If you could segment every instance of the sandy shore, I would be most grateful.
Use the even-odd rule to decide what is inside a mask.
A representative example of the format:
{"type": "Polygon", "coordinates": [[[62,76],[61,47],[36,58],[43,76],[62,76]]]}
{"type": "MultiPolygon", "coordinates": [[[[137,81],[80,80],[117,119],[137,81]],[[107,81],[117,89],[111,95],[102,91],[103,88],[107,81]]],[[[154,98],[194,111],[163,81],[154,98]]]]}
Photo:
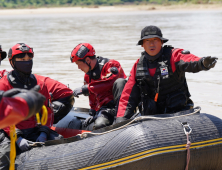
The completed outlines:
{"type": "Polygon", "coordinates": [[[42,14],[69,13],[89,13],[110,12],[114,12],[135,11],[142,11],[140,10],[149,11],[187,11],[192,10],[190,11],[203,10],[222,10],[222,4],[179,4],[175,5],[138,5],[130,6],[132,5],[116,6],[102,6],[96,7],[98,6],[92,7],[70,7],[50,8],[46,8],[26,9],[0,9],[0,15],[10,15],[29,14],[42,14]]]}

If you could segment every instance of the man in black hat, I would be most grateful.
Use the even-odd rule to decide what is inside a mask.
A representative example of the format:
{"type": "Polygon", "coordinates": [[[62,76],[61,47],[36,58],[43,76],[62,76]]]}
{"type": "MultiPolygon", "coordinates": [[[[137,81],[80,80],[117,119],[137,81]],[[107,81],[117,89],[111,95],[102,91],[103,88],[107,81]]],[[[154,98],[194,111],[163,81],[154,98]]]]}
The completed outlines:
{"type": "MultiPolygon", "coordinates": [[[[1,66],[1,61],[5,59],[7,55],[8,54],[4,51],[2,51],[2,48],[0,44],[0,64],[1,66]]],[[[0,73],[0,79],[9,72],[5,71],[7,70],[1,70],[0,73]]]]}
{"type": "Polygon", "coordinates": [[[185,76],[185,72],[191,72],[195,73],[204,70],[208,70],[214,67],[217,61],[217,58],[208,56],[208,57],[199,58],[188,51],[170,46],[161,46],[169,40],[164,38],[163,39],[161,30],[155,26],[146,26],[141,32],[141,38],[137,45],[141,45],[145,51],[142,52],[141,56],[136,62],[131,70],[129,79],[125,86],[120,99],[119,104],[116,123],[132,117],[135,109],[140,103],[142,115],[148,115],[170,113],[174,113],[180,111],[189,109],[193,107],[193,103],[190,96],[185,76]]]}

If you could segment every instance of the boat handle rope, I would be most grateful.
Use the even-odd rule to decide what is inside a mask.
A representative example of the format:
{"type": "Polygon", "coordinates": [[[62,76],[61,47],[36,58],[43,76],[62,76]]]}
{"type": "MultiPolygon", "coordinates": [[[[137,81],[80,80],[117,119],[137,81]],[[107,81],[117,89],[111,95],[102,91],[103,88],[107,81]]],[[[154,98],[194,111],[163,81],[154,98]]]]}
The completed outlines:
{"type": "Polygon", "coordinates": [[[101,133],[85,132],[81,134],[76,135],[81,137],[79,138],[86,138],[88,134],[95,135],[100,135],[112,132],[123,128],[133,123],[133,122],[147,119],[162,120],[175,118],[180,117],[189,116],[195,114],[201,110],[201,109],[199,106],[194,108],[194,112],[187,114],[178,116],[163,118],[158,117],[146,116],[141,116],[133,119],[133,120],[126,124],[122,126],[115,129],[114,129],[101,133]]]}
{"type": "MultiPolygon", "coordinates": [[[[10,165],[9,170],[13,170],[15,169],[15,165],[16,151],[16,143],[15,145],[17,138],[17,133],[16,135],[15,125],[11,125],[10,128],[10,137],[11,141],[10,148],[10,165]]],[[[40,124],[45,125],[47,122],[48,117],[48,113],[47,109],[45,105],[43,105],[42,108],[42,113],[43,111],[42,115],[41,124],[40,122],[40,118],[39,113],[36,113],[37,123],[38,124],[40,124]]],[[[32,144],[29,145],[32,146],[39,146],[39,144],[44,144],[41,142],[35,142],[32,144]]]]}
{"type": "Polygon", "coordinates": [[[187,138],[186,151],[187,149],[187,158],[185,170],[188,170],[190,158],[190,150],[191,142],[189,140],[189,135],[192,131],[192,130],[188,123],[186,122],[181,123],[182,127],[183,125],[184,132],[187,138]]]}

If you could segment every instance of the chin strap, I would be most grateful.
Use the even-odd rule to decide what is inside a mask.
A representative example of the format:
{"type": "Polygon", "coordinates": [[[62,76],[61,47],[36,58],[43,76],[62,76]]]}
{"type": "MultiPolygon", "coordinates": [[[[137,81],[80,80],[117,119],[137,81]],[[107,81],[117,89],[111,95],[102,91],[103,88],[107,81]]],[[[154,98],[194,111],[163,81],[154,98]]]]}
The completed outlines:
{"type": "Polygon", "coordinates": [[[91,73],[92,75],[91,70],[91,64],[90,66],[91,62],[88,64],[84,59],[84,63],[89,67],[89,71],[88,72],[90,76],[89,77],[89,84],[91,81],[91,75],[92,77],[91,73]]]}

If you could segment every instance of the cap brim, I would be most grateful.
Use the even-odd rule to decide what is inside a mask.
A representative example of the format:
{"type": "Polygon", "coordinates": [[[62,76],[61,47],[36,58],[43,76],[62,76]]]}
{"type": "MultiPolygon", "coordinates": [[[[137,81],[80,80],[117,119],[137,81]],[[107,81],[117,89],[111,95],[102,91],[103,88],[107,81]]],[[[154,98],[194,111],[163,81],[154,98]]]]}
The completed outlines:
{"type": "Polygon", "coordinates": [[[5,51],[0,51],[1,55],[1,60],[4,60],[6,58],[7,54],[5,51]]]}
{"type": "Polygon", "coordinates": [[[138,41],[137,45],[142,45],[142,43],[144,39],[153,38],[157,37],[158,38],[162,40],[164,44],[165,43],[169,40],[167,39],[166,39],[157,35],[149,35],[142,38],[142,39],[138,41]]]}

